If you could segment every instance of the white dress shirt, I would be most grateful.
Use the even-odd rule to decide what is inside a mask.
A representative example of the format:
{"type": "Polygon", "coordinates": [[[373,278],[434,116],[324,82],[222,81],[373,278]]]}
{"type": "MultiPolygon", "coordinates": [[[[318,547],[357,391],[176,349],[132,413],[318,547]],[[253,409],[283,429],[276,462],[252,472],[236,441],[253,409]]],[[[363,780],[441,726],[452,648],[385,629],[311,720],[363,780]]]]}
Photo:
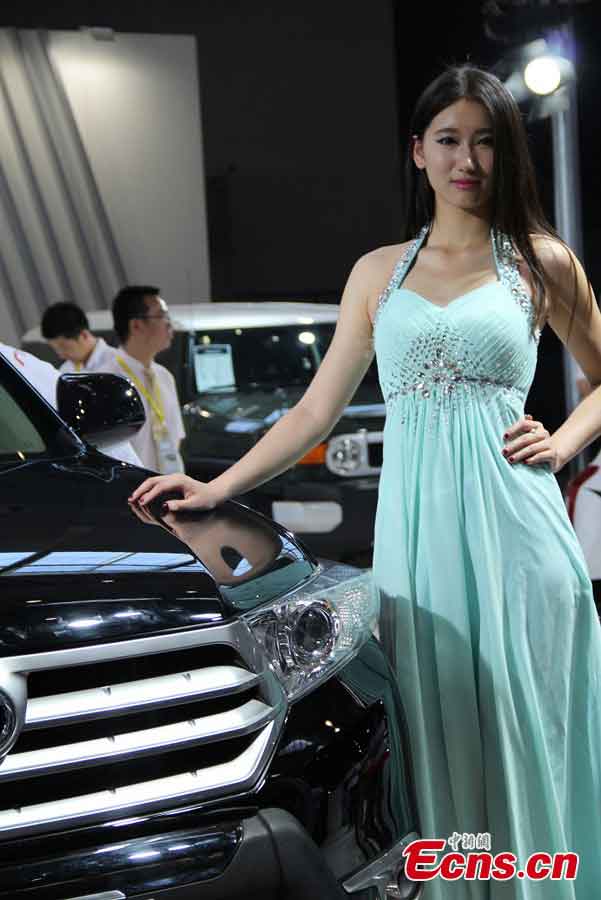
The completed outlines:
{"type": "MultiPolygon", "coordinates": [[[[92,352],[86,361],[78,367],[72,360],[67,360],[61,365],[59,370],[61,374],[74,374],[99,373],[113,371],[108,368],[114,357],[116,352],[115,348],[107,344],[105,339],[98,337],[92,352]]],[[[118,459],[138,466],[142,465],[141,461],[130,442],[122,441],[110,445],[110,450],[103,451],[118,459]]]]}
{"type": "Polygon", "coordinates": [[[100,372],[107,371],[106,366],[113,358],[115,354],[115,348],[107,344],[105,340],[100,337],[96,339],[96,343],[92,352],[86,361],[79,366],[70,360],[65,360],[59,368],[60,374],[78,374],[100,372]]]}
{"type": "MultiPolygon", "coordinates": [[[[150,368],[158,384],[165,420],[165,428],[173,447],[176,459],[175,470],[184,472],[184,465],[179,450],[179,445],[185,434],[175,380],[171,372],[163,366],[153,361],[150,368]]],[[[139,391],[146,413],[146,423],[131,440],[133,446],[144,466],[154,471],[160,471],[161,467],[153,430],[153,420],[156,416],[148,399],[143,392],[139,391]]],[[[147,393],[152,393],[145,372],[145,367],[141,362],[127,353],[123,348],[119,348],[106,370],[125,377],[130,377],[128,372],[119,362],[120,357],[135,377],[145,388],[147,393]]]]}

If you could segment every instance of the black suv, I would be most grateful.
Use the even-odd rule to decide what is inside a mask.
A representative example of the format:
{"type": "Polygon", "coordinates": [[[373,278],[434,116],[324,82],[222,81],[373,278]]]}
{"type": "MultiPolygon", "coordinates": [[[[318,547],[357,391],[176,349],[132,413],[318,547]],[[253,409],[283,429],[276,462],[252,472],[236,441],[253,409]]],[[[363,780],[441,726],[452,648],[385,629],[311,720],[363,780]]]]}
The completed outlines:
{"type": "Polygon", "coordinates": [[[126,380],[111,375],[67,376],[59,384],[60,418],[0,354],[0,875],[0,900],[192,900],[416,897],[419,887],[404,877],[402,849],[418,833],[404,720],[394,681],[374,631],[377,610],[368,573],[338,564],[318,563],[285,529],[232,501],[214,512],[162,517],[161,505],[134,516],[126,500],[146,472],[110,458],[89,445],[125,437],[140,420],[141,402],[126,380]]]}
{"type": "MultiPolygon", "coordinates": [[[[339,308],[335,305],[287,302],[221,302],[169,307],[175,333],[172,348],[159,358],[174,374],[182,404],[187,436],[182,450],[188,473],[204,481],[215,476],[242,456],[301,397],[326,352],[335,329],[339,308]]],[[[381,468],[385,410],[374,362],[330,437],[307,454],[296,466],[247,495],[243,500],[300,536],[314,552],[341,560],[369,559],[372,544],[379,477],[381,468]]],[[[41,357],[57,362],[37,328],[23,335],[23,348],[41,357]]],[[[88,314],[92,331],[114,343],[110,312],[96,311],[88,314]]]]}

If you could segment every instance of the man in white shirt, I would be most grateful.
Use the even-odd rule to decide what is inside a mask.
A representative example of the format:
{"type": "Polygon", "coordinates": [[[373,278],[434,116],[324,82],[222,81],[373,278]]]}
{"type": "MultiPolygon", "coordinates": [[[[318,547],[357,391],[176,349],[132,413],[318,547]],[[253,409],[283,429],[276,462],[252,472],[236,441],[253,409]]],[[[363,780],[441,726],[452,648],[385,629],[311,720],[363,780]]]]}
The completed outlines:
{"type": "Polygon", "coordinates": [[[60,373],[106,372],[106,364],[114,357],[115,349],[109,346],[104,339],[97,337],[90,331],[88,319],[83,310],[76,303],[60,302],[52,305],[45,311],[41,324],[42,335],[59,357],[65,361],[60,367],[60,373]]]}
{"type": "MultiPolygon", "coordinates": [[[[60,358],[64,360],[58,371],[61,374],[74,374],[97,373],[114,371],[109,366],[115,355],[115,348],[108,345],[105,340],[92,334],[85,312],[76,304],[68,302],[59,302],[48,307],[43,316],[41,324],[42,335],[60,358]]],[[[121,441],[111,445],[105,452],[109,455],[126,462],[136,465],[142,465],[140,458],[129,442],[121,441]]],[[[56,406],[54,398],[51,403],[56,406]]]]}
{"type": "Polygon", "coordinates": [[[134,285],[123,288],[114,299],[113,306],[114,327],[121,345],[105,370],[126,376],[134,384],[143,400],[146,413],[146,423],[132,439],[132,444],[145,467],[161,473],[184,472],[184,467],[179,448],[185,433],[175,381],[172,374],[163,366],[155,362],[155,356],[170,346],[173,338],[173,332],[166,303],[160,296],[160,289],[152,286],[134,285]]]}

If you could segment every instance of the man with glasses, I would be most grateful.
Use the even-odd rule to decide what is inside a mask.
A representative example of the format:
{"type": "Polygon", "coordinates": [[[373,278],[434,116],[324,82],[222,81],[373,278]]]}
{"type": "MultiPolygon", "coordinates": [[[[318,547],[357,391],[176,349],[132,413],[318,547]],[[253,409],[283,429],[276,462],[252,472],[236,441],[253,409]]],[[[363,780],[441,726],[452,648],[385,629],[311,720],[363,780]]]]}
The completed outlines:
{"type": "Polygon", "coordinates": [[[185,433],[175,381],[171,373],[163,366],[155,362],[155,356],[169,347],[174,337],[166,303],[160,296],[160,288],[146,285],[130,285],[120,290],[114,299],[112,308],[115,331],[121,344],[105,370],[127,377],[138,390],[145,407],[146,423],[130,441],[146,468],[165,474],[185,471],[179,448],[185,433]]]}

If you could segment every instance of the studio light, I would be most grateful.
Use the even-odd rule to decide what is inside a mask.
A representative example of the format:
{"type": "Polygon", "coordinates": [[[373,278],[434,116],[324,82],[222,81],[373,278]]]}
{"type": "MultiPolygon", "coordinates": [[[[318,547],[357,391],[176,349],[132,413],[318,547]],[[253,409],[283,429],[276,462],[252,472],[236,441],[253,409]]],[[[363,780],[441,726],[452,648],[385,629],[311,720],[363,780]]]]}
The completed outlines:
{"type": "Polygon", "coordinates": [[[518,104],[522,106],[529,121],[544,118],[565,109],[568,102],[567,88],[575,81],[575,68],[571,60],[555,47],[552,39],[539,39],[515,48],[501,59],[494,68],[495,72],[504,82],[518,104]]]}
{"type": "Polygon", "coordinates": [[[524,80],[526,85],[534,94],[542,96],[552,94],[560,85],[562,80],[561,73],[561,69],[558,60],[552,56],[542,56],[531,61],[527,64],[524,70],[524,80]]]}

